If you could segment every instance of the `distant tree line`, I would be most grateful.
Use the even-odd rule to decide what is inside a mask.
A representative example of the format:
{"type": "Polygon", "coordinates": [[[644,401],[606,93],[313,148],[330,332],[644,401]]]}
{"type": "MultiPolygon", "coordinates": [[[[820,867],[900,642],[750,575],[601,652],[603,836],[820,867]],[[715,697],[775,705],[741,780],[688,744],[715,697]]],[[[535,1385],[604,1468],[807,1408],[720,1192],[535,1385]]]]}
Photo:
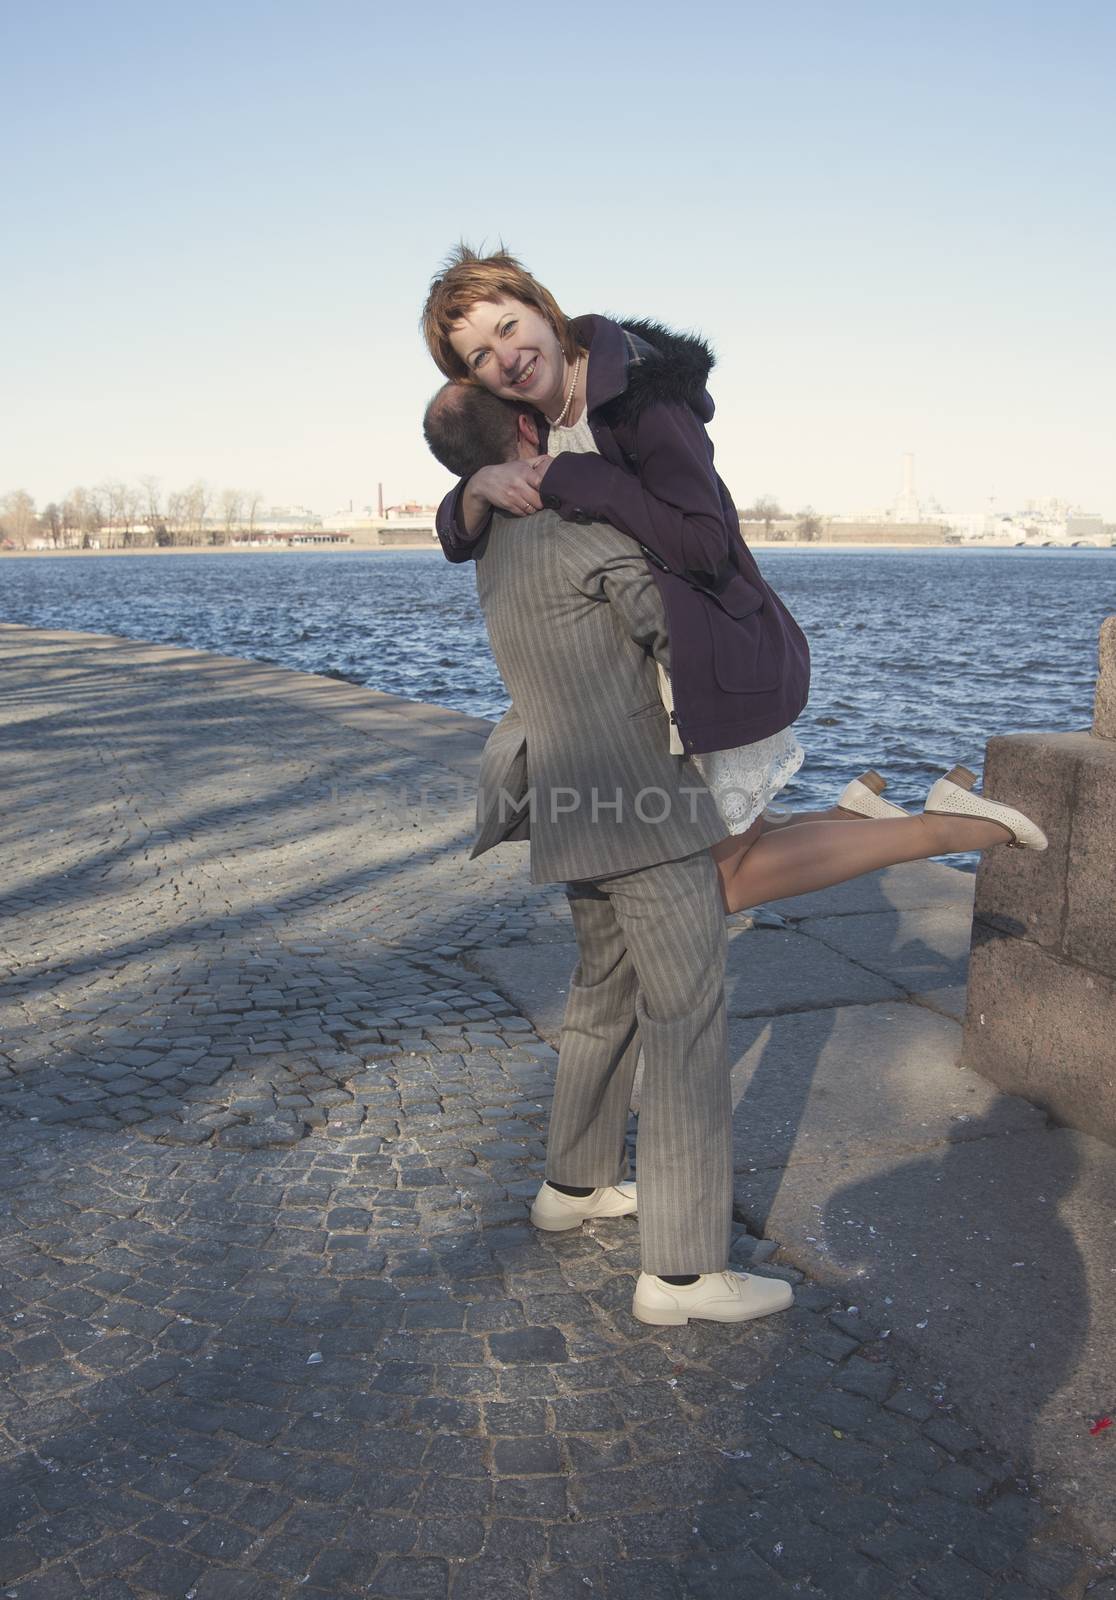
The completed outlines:
{"type": "Polygon", "coordinates": [[[111,479],[92,488],[76,487],[60,502],[51,502],[38,511],[32,497],[22,489],[0,496],[0,546],[32,548],[44,541],[50,548],[69,549],[221,545],[253,538],[265,501],[261,492],[230,489],[216,491],[200,480],[180,490],[163,493],[157,478],[143,477],[136,486],[111,479]]]}
{"type": "MultiPolygon", "coordinates": [[[[232,488],[216,491],[200,479],[180,490],[163,493],[157,478],[143,477],[134,485],[111,479],[91,488],[75,487],[62,502],[51,502],[38,511],[32,497],[21,489],[0,497],[0,544],[29,549],[41,541],[53,549],[124,548],[223,545],[254,538],[265,503],[262,493],[232,488]]],[[[765,539],[819,540],[824,530],[824,520],[809,507],[796,514],[786,513],[772,496],[761,496],[738,514],[742,523],[763,523],[765,539]]]]}
{"type": "Polygon", "coordinates": [[[761,496],[750,506],[738,512],[741,522],[756,522],[764,524],[764,538],[778,540],[789,538],[809,542],[819,541],[824,530],[824,519],[809,506],[797,513],[786,513],[772,496],[761,496]],[[777,523],[784,524],[789,521],[793,522],[793,528],[773,527],[777,523]]]}

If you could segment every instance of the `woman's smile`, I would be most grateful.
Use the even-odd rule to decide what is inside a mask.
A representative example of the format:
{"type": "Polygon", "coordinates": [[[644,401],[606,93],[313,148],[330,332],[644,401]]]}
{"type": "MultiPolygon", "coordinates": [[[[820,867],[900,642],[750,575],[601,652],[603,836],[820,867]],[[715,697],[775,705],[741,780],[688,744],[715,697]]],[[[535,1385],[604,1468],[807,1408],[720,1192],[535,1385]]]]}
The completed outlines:
{"type": "Polygon", "coordinates": [[[527,386],[534,376],[536,369],[538,358],[533,356],[519,375],[511,380],[513,386],[522,388],[527,386]]]}

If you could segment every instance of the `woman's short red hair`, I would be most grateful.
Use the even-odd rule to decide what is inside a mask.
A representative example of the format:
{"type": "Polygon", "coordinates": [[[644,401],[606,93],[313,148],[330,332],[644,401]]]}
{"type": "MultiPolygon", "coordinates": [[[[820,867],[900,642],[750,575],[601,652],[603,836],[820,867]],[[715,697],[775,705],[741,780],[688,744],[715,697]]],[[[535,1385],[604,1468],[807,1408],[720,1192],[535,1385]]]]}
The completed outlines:
{"type": "Polygon", "coordinates": [[[432,281],[422,316],[423,335],[429,351],[440,372],[453,381],[477,381],[452,347],[449,336],[454,327],[476,304],[510,298],[534,308],[552,325],[566,358],[572,362],[577,358],[577,345],[569,322],[552,295],[506,249],[484,256],[462,243],[454,249],[432,281]]]}

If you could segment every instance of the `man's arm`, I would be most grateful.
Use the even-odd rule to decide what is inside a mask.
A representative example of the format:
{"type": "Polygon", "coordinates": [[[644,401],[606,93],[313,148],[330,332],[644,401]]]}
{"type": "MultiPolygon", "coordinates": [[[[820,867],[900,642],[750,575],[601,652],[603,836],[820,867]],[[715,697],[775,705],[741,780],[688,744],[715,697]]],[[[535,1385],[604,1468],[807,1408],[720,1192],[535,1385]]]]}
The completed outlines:
{"type": "Polygon", "coordinates": [[[564,567],[573,586],[587,597],[613,604],[629,635],[669,673],[671,664],[670,646],[665,609],[655,580],[645,559],[632,549],[630,541],[607,524],[572,525],[559,523],[555,531],[564,567]]]}
{"type": "Polygon", "coordinates": [[[446,558],[453,563],[461,563],[475,558],[478,543],[490,520],[492,507],[469,488],[472,480],[463,479],[444,498],[439,506],[436,519],[436,530],[446,558]]]}

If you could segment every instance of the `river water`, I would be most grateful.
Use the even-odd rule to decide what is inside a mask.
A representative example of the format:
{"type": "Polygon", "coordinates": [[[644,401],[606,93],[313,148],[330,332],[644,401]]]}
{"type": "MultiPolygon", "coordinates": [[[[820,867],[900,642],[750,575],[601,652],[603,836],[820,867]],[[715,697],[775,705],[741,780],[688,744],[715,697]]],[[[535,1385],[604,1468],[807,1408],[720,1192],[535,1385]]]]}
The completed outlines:
{"type": "MultiPolygon", "coordinates": [[[[1116,610],[1116,552],[930,550],[914,552],[760,551],[760,566],[807,632],[814,662],[811,702],[796,727],[808,760],[784,798],[793,806],[829,805],[846,779],[873,765],[889,779],[888,798],[919,807],[931,780],[957,761],[979,770],[989,735],[1028,730],[1070,731],[1090,726],[1099,622],[1116,610]]],[[[470,564],[450,565],[437,550],[72,558],[43,556],[0,561],[0,619],[34,626],[100,632],[237,655],[312,672],[328,672],[377,689],[487,717],[497,717],[508,703],[487,646],[470,564]]]]}

